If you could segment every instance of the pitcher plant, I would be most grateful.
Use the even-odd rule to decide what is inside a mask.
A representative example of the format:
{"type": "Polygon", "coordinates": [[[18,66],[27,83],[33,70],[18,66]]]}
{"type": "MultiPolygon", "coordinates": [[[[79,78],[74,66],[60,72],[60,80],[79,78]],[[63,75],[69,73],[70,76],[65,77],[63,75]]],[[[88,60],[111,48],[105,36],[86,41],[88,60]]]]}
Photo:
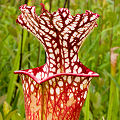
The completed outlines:
{"type": "Polygon", "coordinates": [[[39,17],[35,12],[35,6],[30,6],[24,5],[20,6],[21,13],[18,17],[16,21],[23,27],[35,35],[42,44],[46,52],[47,60],[46,58],[46,63],[42,66],[36,68],[24,70],[15,71],[14,74],[19,74],[22,80],[24,95],[25,106],[26,120],[79,120],[80,112],[86,98],[91,79],[94,77],[98,77],[99,75],[93,71],[84,66],[79,60],[78,56],[78,52],[84,40],[94,27],[97,27],[96,19],[100,16],[99,15],[90,11],[86,11],[85,13],[72,16],[67,8],[58,8],[57,12],[49,13],[45,8],[44,4],[41,3],[42,9],[42,13],[39,17]]]}

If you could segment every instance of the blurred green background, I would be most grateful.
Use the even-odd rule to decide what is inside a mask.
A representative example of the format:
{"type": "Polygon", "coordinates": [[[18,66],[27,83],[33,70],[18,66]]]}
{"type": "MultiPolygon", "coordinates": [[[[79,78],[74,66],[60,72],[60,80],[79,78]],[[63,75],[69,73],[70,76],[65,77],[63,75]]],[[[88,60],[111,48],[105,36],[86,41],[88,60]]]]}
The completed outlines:
{"type": "Polygon", "coordinates": [[[25,0],[0,0],[0,120],[25,120],[24,99],[21,81],[18,76],[13,74],[13,71],[21,69],[25,69],[32,68],[43,65],[45,62],[45,54],[44,50],[42,46],[36,38],[25,30],[22,29],[16,22],[17,17],[20,13],[19,6],[26,3],[30,5],[36,5],[36,13],[40,16],[41,6],[39,5],[42,1],[45,5],[46,9],[52,12],[57,10],[57,9],[65,6],[66,8],[68,7],[72,15],[85,12],[85,10],[89,10],[100,15],[99,19],[97,20],[98,26],[86,39],[84,43],[79,52],[79,57],[81,62],[89,68],[94,71],[100,74],[100,78],[94,78],[91,83],[87,99],[84,105],[80,114],[80,120],[120,120],[120,54],[120,49],[110,50],[115,47],[120,47],[120,0],[41,0],[33,0],[29,1],[25,0]]]}

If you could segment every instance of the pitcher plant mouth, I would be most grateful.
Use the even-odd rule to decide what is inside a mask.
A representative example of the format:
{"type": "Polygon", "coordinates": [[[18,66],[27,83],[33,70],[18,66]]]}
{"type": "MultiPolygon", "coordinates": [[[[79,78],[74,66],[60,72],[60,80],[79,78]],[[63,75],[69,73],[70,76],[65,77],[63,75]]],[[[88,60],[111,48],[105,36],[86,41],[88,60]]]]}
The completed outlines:
{"type": "Polygon", "coordinates": [[[49,13],[45,8],[44,4],[41,3],[42,9],[42,13],[39,17],[35,12],[35,6],[30,6],[24,5],[20,6],[21,13],[18,17],[16,21],[18,23],[29,31],[38,38],[42,44],[46,52],[47,58],[46,62],[43,66],[31,69],[15,71],[14,74],[20,74],[22,81],[24,94],[25,106],[26,119],[29,120],[78,120],[79,118],[80,112],[86,98],[91,79],[94,77],[99,77],[99,75],[86,67],[80,62],[78,56],[78,52],[84,40],[94,27],[97,27],[96,19],[100,16],[99,15],[87,10],[85,13],[72,16],[67,8],[58,8],[57,12],[49,13]]]}
{"type": "Polygon", "coordinates": [[[84,77],[99,77],[99,74],[96,73],[92,71],[89,72],[89,74],[82,73],[76,74],[78,73],[65,73],[53,74],[52,76],[46,77],[45,77],[41,80],[35,76],[34,76],[32,72],[32,74],[29,72],[27,72],[35,69],[27,69],[29,70],[24,70],[14,71],[14,74],[22,74],[27,75],[33,79],[37,84],[41,84],[41,83],[46,81],[52,78],[58,77],[63,75],[70,76],[84,77]]]}

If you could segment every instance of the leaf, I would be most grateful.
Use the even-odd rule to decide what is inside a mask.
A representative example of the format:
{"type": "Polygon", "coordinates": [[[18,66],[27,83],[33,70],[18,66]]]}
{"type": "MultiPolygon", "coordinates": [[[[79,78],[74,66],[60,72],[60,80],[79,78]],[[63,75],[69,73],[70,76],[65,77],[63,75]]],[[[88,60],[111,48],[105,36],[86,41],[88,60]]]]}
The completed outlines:
{"type": "Polygon", "coordinates": [[[0,120],[4,120],[3,119],[1,112],[0,113],[0,120]]]}
{"type": "Polygon", "coordinates": [[[3,111],[5,117],[10,111],[11,109],[11,106],[5,101],[3,105],[3,111]]]}
{"type": "MultiPolygon", "coordinates": [[[[18,49],[17,54],[14,61],[14,66],[13,64],[12,69],[9,75],[10,79],[8,86],[7,98],[7,102],[10,103],[12,98],[15,87],[16,81],[18,77],[18,75],[14,75],[13,73],[14,71],[19,69],[20,57],[21,43],[21,39],[18,44],[18,49]]],[[[22,46],[23,44],[22,49],[23,50],[22,53],[24,51],[26,38],[27,34],[27,33],[28,32],[23,30],[23,42],[22,46]]]]}
{"type": "Polygon", "coordinates": [[[19,42],[17,54],[14,61],[14,66],[13,64],[12,70],[9,76],[10,76],[10,80],[8,86],[7,98],[7,102],[10,103],[13,96],[13,94],[15,87],[15,83],[17,79],[18,75],[14,75],[13,72],[18,69],[19,69],[19,65],[20,55],[20,50],[21,42],[19,42]]]}
{"type": "Polygon", "coordinates": [[[23,120],[23,119],[19,113],[17,113],[17,110],[16,110],[9,112],[5,119],[6,120],[11,120],[9,119],[16,120],[23,120]]]}

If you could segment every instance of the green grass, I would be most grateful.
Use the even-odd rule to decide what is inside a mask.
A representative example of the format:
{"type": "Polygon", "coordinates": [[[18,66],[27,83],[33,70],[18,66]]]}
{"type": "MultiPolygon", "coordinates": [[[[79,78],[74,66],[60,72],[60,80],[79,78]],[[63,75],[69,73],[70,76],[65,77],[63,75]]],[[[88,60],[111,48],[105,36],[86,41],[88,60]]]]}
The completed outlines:
{"type": "MultiPolygon", "coordinates": [[[[100,16],[99,20],[97,20],[98,26],[89,36],[84,43],[79,52],[80,61],[92,70],[100,74],[100,78],[94,78],[91,83],[88,96],[86,101],[80,114],[80,120],[119,120],[120,116],[120,73],[120,56],[118,56],[115,75],[112,71],[115,71],[111,68],[110,55],[110,49],[114,47],[120,47],[120,0],[90,0],[86,1],[74,0],[70,0],[70,10],[73,16],[77,13],[82,13],[86,10],[90,10],[99,14],[100,16]]],[[[0,120],[10,120],[8,119],[17,120],[15,119],[23,120],[25,117],[24,103],[24,99],[22,88],[21,80],[19,80],[18,76],[13,74],[13,71],[20,69],[26,69],[30,66],[32,68],[43,65],[45,62],[45,52],[42,46],[36,38],[32,34],[28,35],[28,32],[24,29],[22,34],[22,29],[16,22],[16,17],[20,14],[19,7],[20,5],[24,4],[25,0],[1,0],[0,3],[0,49],[1,47],[0,54],[0,120]],[[22,61],[20,65],[21,51],[22,47],[22,61]],[[30,44],[30,49],[27,48],[30,44]]],[[[52,0],[52,8],[50,12],[57,11],[58,7],[64,7],[64,0],[52,0]]],[[[41,0],[35,0],[28,4],[36,5],[36,11],[39,16],[41,7],[40,9],[39,3],[40,5],[41,0]]],[[[45,6],[49,11],[50,0],[44,0],[45,6]]],[[[120,55],[120,48],[116,52],[120,55]]]]}

